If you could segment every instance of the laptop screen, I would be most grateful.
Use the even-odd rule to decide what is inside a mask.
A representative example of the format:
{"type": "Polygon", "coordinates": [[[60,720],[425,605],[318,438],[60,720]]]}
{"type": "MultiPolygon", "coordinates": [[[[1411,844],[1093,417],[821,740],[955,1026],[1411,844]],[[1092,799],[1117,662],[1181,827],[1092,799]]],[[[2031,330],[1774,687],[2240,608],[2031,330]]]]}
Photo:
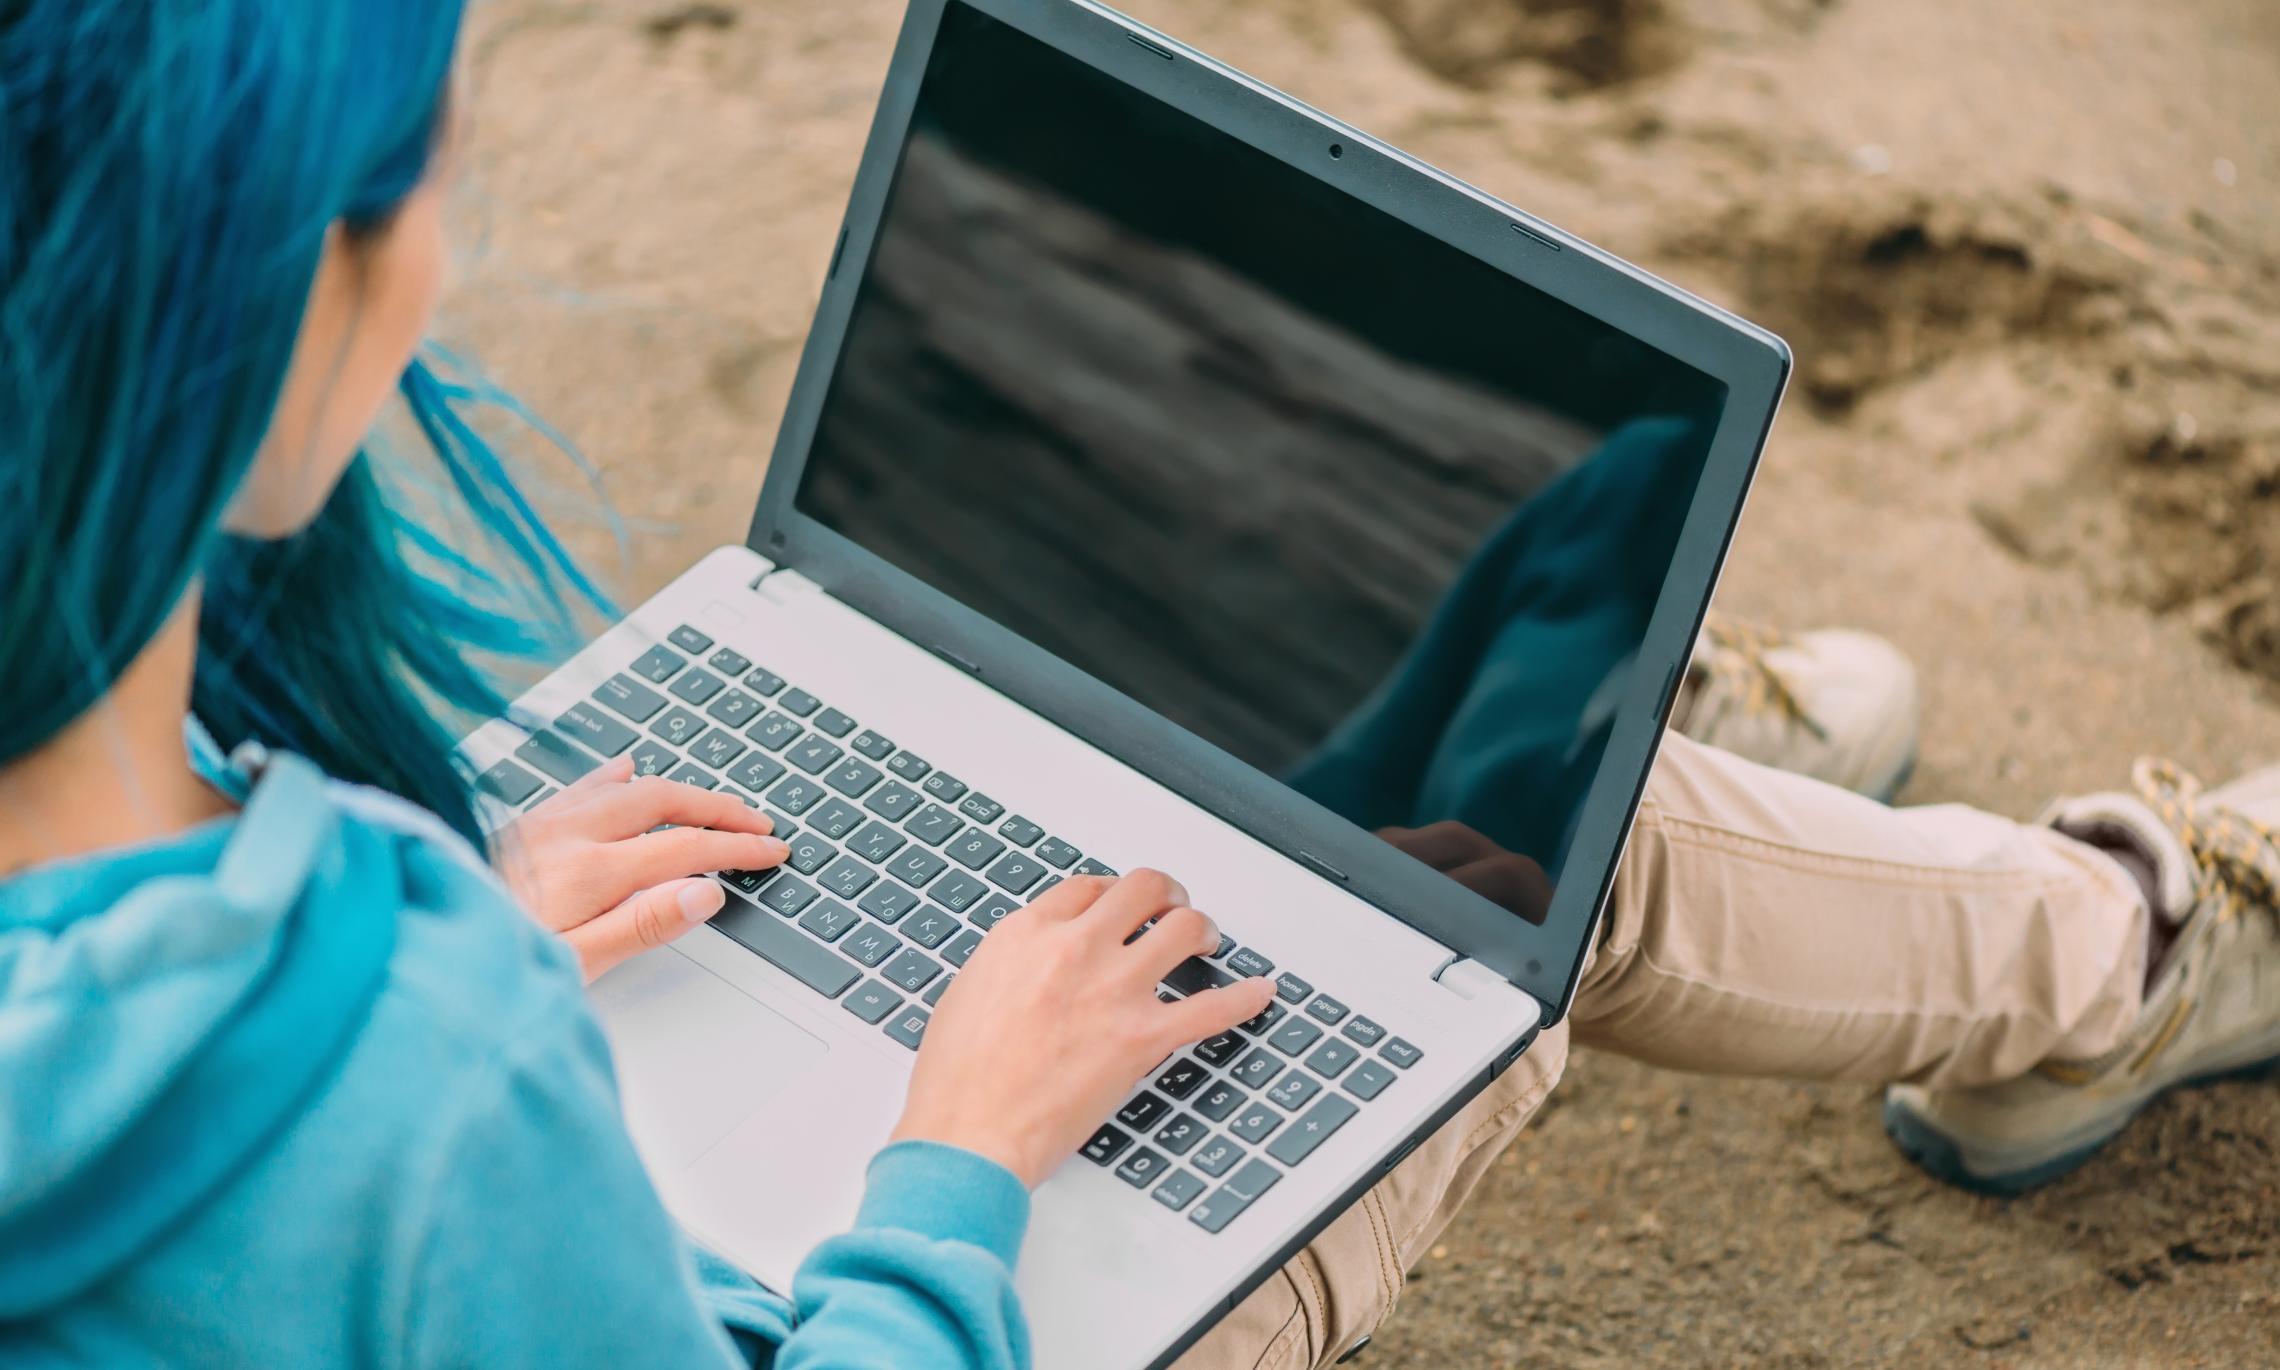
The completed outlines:
{"type": "Polygon", "coordinates": [[[1309,175],[976,10],[949,5],[797,494],[798,509],[866,549],[1505,906],[1540,920],[1673,556],[1725,394],[1713,379],[1309,175]]]}

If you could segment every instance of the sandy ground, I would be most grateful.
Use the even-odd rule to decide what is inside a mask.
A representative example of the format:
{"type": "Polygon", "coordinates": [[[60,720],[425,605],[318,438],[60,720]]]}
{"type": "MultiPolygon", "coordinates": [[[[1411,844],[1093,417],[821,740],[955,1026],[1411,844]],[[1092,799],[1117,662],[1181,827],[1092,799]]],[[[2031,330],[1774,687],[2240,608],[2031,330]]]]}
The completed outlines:
{"type": "MultiPolygon", "coordinates": [[[[2163,751],[2214,777],[2280,752],[2280,7],[2254,0],[1338,0],[1144,0],[1141,17],[1786,335],[1801,361],[1723,597],[1731,609],[1782,624],[1856,623],[1892,636],[1922,665],[1929,717],[1913,802],[1963,801],[2024,816],[2053,793],[2118,783],[2136,754],[2163,751]]],[[[2005,1366],[2280,1365],[2280,1092],[2269,1082],[2226,1085],[2160,1105],[2078,1176],[2021,1202],[1978,1201],[1923,1180],[1884,1143],[1865,1088],[1683,1078],[1589,1055],[1412,1281],[1368,1365],[1931,1364],[2005,1366]]],[[[476,22],[471,163],[460,209],[470,247],[449,330],[592,457],[629,530],[625,556],[593,542],[626,594],[643,594],[708,546],[741,539],[900,13],[895,1],[490,0],[476,22]]]]}

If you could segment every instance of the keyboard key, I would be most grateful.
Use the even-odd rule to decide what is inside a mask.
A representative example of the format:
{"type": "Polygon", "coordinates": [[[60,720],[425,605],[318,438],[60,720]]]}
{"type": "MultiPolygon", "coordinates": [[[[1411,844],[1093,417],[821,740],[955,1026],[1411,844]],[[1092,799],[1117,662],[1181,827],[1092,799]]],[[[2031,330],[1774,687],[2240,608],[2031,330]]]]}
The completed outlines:
{"type": "Polygon", "coordinates": [[[635,774],[638,778],[665,774],[680,762],[677,755],[655,741],[645,740],[636,745],[632,753],[635,763],[635,774]]]}
{"type": "Polygon", "coordinates": [[[835,941],[852,927],[860,923],[860,917],[852,910],[830,899],[819,899],[798,920],[799,926],[825,942],[835,941]]]}
{"type": "Polygon", "coordinates": [[[1287,1011],[1283,1005],[1278,1002],[1270,1002],[1267,1008],[1259,1014],[1238,1025],[1241,1030],[1252,1036],[1260,1036],[1269,1030],[1285,1016],[1287,1011]]]}
{"type": "Polygon", "coordinates": [[[477,786],[484,792],[510,806],[522,804],[544,786],[544,782],[528,770],[510,761],[502,760],[484,771],[477,779],[477,786]]]}
{"type": "Polygon", "coordinates": [[[667,639],[681,649],[692,654],[701,654],[710,650],[714,644],[713,639],[685,624],[673,630],[667,639]]]}
{"type": "Polygon", "coordinates": [[[920,903],[918,897],[898,884],[882,880],[860,899],[858,909],[886,924],[895,924],[920,903]]]}
{"type": "Polygon", "coordinates": [[[1215,1178],[1226,1174],[1244,1155],[1243,1150],[1225,1137],[1213,1137],[1197,1150],[1190,1163],[1205,1174],[1215,1178]]]}
{"type": "Polygon", "coordinates": [[[785,767],[779,762],[763,754],[755,753],[730,772],[728,778],[744,788],[757,793],[762,792],[786,774],[785,767]]]}
{"type": "Polygon", "coordinates": [[[942,910],[929,906],[919,913],[911,916],[903,927],[903,934],[913,942],[929,949],[936,947],[962,927],[956,917],[942,910]]]}
{"type": "Polygon", "coordinates": [[[1104,1124],[1080,1149],[1079,1154],[1099,1165],[1108,1166],[1132,1144],[1131,1136],[1112,1125],[1104,1124]]]}
{"type": "Polygon", "coordinates": [[[1041,881],[1030,890],[1027,895],[1028,901],[1033,903],[1056,886],[1062,882],[1063,877],[1056,875],[1051,875],[1041,881]]]}
{"type": "Polygon", "coordinates": [[[850,962],[787,925],[774,920],[738,900],[733,900],[708,924],[826,997],[836,997],[859,977],[861,972],[850,962]]]}
{"type": "Polygon", "coordinates": [[[861,811],[839,799],[828,797],[804,815],[807,824],[830,839],[837,840],[860,827],[866,820],[861,811]]]}
{"type": "Polygon", "coordinates": [[[1341,1031],[1344,1036],[1365,1048],[1375,1045],[1384,1035],[1385,1031],[1382,1026],[1367,1018],[1357,1016],[1345,1024],[1341,1031]]]}
{"type": "Polygon", "coordinates": [[[593,697],[620,715],[636,723],[645,723],[666,705],[664,696],[626,675],[621,673],[613,676],[595,689],[593,697]]]}
{"type": "Polygon", "coordinates": [[[1259,976],[1271,974],[1274,969],[1274,963],[1251,948],[1240,948],[1231,955],[1227,963],[1229,969],[1239,976],[1259,976]]]}
{"type": "Polygon", "coordinates": [[[1008,896],[992,892],[966,911],[969,923],[986,931],[993,929],[999,921],[1022,905],[1008,896]]]}
{"type": "Polygon", "coordinates": [[[1241,1051],[1245,1044],[1244,1039],[1230,1031],[1221,1033],[1204,1040],[1194,1048],[1195,1055],[1212,1066],[1223,1065],[1241,1051]]]}
{"type": "Polygon", "coordinates": [[[842,854],[816,877],[819,884],[844,899],[854,899],[878,880],[878,872],[851,855],[842,854]]]}
{"type": "Polygon", "coordinates": [[[636,676],[653,684],[663,683],[668,680],[687,663],[684,658],[664,647],[660,646],[652,648],[630,665],[629,671],[636,676]]]}
{"type": "Polygon", "coordinates": [[[1017,853],[1010,853],[1000,860],[987,871],[988,879],[1017,896],[1025,892],[1046,874],[1045,869],[1033,859],[1017,853]]]}
{"type": "Polygon", "coordinates": [[[1026,847],[1044,836],[1044,830],[1038,825],[1024,817],[1016,815],[1006,819],[997,830],[1000,836],[1015,847],[1026,847]]]}
{"type": "Polygon", "coordinates": [[[977,791],[968,793],[959,803],[959,811],[977,823],[986,825],[994,822],[1004,813],[1003,806],[988,796],[977,791]]]}
{"type": "Polygon", "coordinates": [[[848,745],[854,750],[875,762],[885,761],[894,751],[894,743],[872,730],[863,730],[848,745]]]}
{"type": "Polygon", "coordinates": [[[1396,1072],[1380,1062],[1366,1059],[1358,1064],[1344,1082],[1345,1089],[1364,1100],[1373,1100],[1397,1077],[1396,1072]]]}
{"type": "Polygon", "coordinates": [[[746,687],[764,697],[772,697],[784,689],[786,682],[779,676],[763,668],[755,668],[745,678],[744,683],[746,687]]]}
{"type": "Polygon", "coordinates": [[[1207,1130],[1204,1125],[1189,1114],[1181,1113],[1175,1116],[1156,1133],[1154,1141],[1174,1157],[1184,1155],[1202,1140],[1207,1130]]]}
{"type": "Polygon", "coordinates": [[[925,778],[923,785],[928,794],[943,803],[954,803],[966,792],[967,787],[964,782],[945,772],[936,771],[925,778]]]}
{"type": "Polygon", "coordinates": [[[534,734],[514,751],[516,757],[563,785],[570,785],[599,766],[598,760],[553,733],[543,732],[534,734]]]}
{"type": "Polygon", "coordinates": [[[741,690],[730,689],[719,696],[706,710],[708,716],[731,728],[742,728],[763,710],[759,700],[741,690]]]}
{"type": "Polygon", "coordinates": [[[981,944],[983,934],[979,930],[968,928],[962,932],[940,951],[942,955],[950,964],[962,968],[973,953],[981,944]]]}
{"type": "Polygon", "coordinates": [[[1286,972],[1276,977],[1276,993],[1278,998],[1287,1003],[1297,1003],[1303,1000],[1312,992],[1313,988],[1311,984],[1292,974],[1286,972]]]}
{"type": "Polygon", "coordinates": [[[923,802],[917,792],[902,784],[889,782],[874,789],[864,801],[864,807],[892,821],[900,821],[923,802]]]}
{"type": "Polygon", "coordinates": [[[905,751],[894,755],[887,763],[887,769],[904,780],[915,783],[922,779],[932,768],[928,762],[912,753],[905,751]]]}
{"type": "Polygon", "coordinates": [[[915,1006],[907,1006],[889,1020],[884,1030],[887,1035],[914,1051],[921,1045],[925,1028],[931,1016],[925,1009],[915,1006]]]}
{"type": "Polygon", "coordinates": [[[1144,1146],[1131,1153],[1115,1170],[1117,1177],[1137,1188],[1147,1188],[1153,1185],[1161,1174],[1169,1168],[1169,1164],[1161,1154],[1144,1146]]]}
{"type": "Polygon", "coordinates": [[[826,795],[820,784],[803,777],[792,776],[778,785],[766,796],[771,803],[789,815],[796,817],[804,814],[826,795]]]}
{"type": "Polygon", "coordinates": [[[1214,1122],[1221,1122],[1247,1100],[1247,1095],[1226,1081],[1212,1081],[1190,1105],[1197,1113],[1214,1122]]]}
{"type": "Polygon", "coordinates": [[[936,982],[924,995],[924,1003],[930,1007],[936,1006],[956,978],[956,975],[947,975],[936,982]]]}
{"type": "Polygon", "coordinates": [[[796,878],[787,877],[775,881],[762,895],[760,902],[780,915],[788,918],[797,914],[820,896],[820,891],[796,878]]]}
{"type": "Polygon", "coordinates": [[[1359,1049],[1339,1038],[1330,1038],[1322,1043],[1306,1060],[1306,1067],[1325,1078],[1334,1079],[1359,1058],[1359,1049]]]}
{"type": "Polygon", "coordinates": [[[1351,1101],[1337,1094],[1331,1094],[1324,1097],[1267,1148],[1267,1155],[1287,1166],[1296,1166],[1340,1127],[1357,1114],[1358,1109],[1351,1101]]]}
{"type": "Polygon", "coordinates": [[[825,708],[813,718],[813,726],[820,731],[826,733],[835,738],[844,738],[856,728],[855,720],[836,708],[825,708]]]}
{"type": "Polygon", "coordinates": [[[790,842],[790,854],[786,864],[803,875],[812,875],[839,855],[838,850],[814,834],[804,834],[790,842]]]}
{"type": "Polygon", "coordinates": [[[1155,1201],[1176,1212],[1186,1207],[1205,1187],[1203,1181],[1184,1170],[1173,1170],[1150,1195],[1155,1201]]]}
{"type": "Polygon", "coordinates": [[[799,825],[783,814],[771,809],[762,809],[772,824],[771,833],[780,839],[788,842],[799,830],[799,825]]]}
{"type": "Polygon", "coordinates": [[[784,757],[794,766],[810,775],[819,775],[832,766],[843,753],[838,746],[818,735],[812,734],[787,748],[784,757]]]}
{"type": "Polygon", "coordinates": [[[1293,1069],[1272,1088],[1267,1091],[1265,1097],[1287,1111],[1296,1111],[1321,1090],[1321,1086],[1311,1075],[1293,1069]]]}
{"type": "Polygon", "coordinates": [[[922,847],[912,847],[887,864],[888,874],[914,889],[922,888],[948,866],[942,858],[922,847]]]}
{"type": "Polygon", "coordinates": [[[1182,1058],[1165,1069],[1154,1081],[1154,1088],[1175,1100],[1185,1099],[1209,1078],[1209,1069],[1191,1058],[1182,1058]]]}
{"type": "Polygon", "coordinates": [[[1322,1035],[1322,1027],[1300,1016],[1285,1022],[1268,1037],[1269,1043],[1286,1055],[1297,1056],[1313,1045],[1322,1035]]]}
{"type": "Polygon", "coordinates": [[[942,973],[943,967],[916,948],[912,947],[903,949],[883,970],[882,975],[887,981],[907,993],[916,993],[923,989],[942,973]]]}
{"type": "Polygon", "coordinates": [[[708,726],[703,718],[689,709],[675,705],[649,728],[653,735],[674,746],[683,746],[706,730],[708,726]]]}
{"type": "Polygon", "coordinates": [[[867,967],[877,967],[902,946],[900,940],[877,925],[866,922],[849,935],[841,945],[841,951],[867,967]]]}
{"type": "Polygon", "coordinates": [[[1115,869],[1093,858],[1086,858],[1077,865],[1074,873],[1082,875],[1094,875],[1114,878],[1118,873],[1115,869]]]}
{"type": "Polygon", "coordinates": [[[878,1024],[903,1003],[903,998],[878,981],[872,980],[864,983],[842,1001],[843,1007],[866,1023],[878,1024]]]}
{"type": "Polygon", "coordinates": [[[1320,1022],[1334,1026],[1348,1016],[1349,1010],[1344,1004],[1325,994],[1319,995],[1305,1007],[1305,1013],[1320,1022]]]}
{"type": "Polygon", "coordinates": [[[747,746],[733,734],[719,728],[713,728],[689,746],[690,755],[701,764],[717,769],[729,765],[746,752],[747,746]]]}
{"type": "Polygon", "coordinates": [[[939,846],[962,829],[964,825],[954,812],[940,805],[928,803],[909,818],[904,825],[912,834],[931,846],[939,846]]]}
{"type": "Polygon", "coordinates": [[[805,718],[815,713],[821,706],[821,701],[803,689],[792,688],[783,693],[777,700],[778,705],[785,711],[797,717],[805,718]]]}
{"type": "Polygon", "coordinates": [[[724,646],[709,658],[707,664],[714,670],[728,677],[740,676],[750,669],[752,664],[749,659],[724,646]]]}
{"type": "Polygon", "coordinates": [[[748,729],[746,735],[759,745],[772,751],[778,751],[805,732],[804,727],[780,712],[770,712],[748,729]]]}
{"type": "Polygon", "coordinates": [[[1066,870],[1083,855],[1077,848],[1057,838],[1048,838],[1036,846],[1035,855],[1047,864],[1057,869],[1066,870]]]}
{"type": "Polygon", "coordinates": [[[1118,1122],[1136,1129],[1146,1129],[1152,1127],[1170,1111],[1168,1106],[1161,1098],[1143,1089],[1122,1107],[1115,1116],[1118,1122]]]}
{"type": "Polygon", "coordinates": [[[988,892],[988,887],[964,872],[953,870],[931,889],[930,896],[952,912],[963,913],[988,892]]]}
{"type": "Polygon", "coordinates": [[[558,788],[549,786],[531,798],[524,807],[526,812],[543,804],[560,792],[558,788]]]}
{"type": "Polygon", "coordinates": [[[1422,1054],[1420,1049],[1403,1039],[1396,1037],[1386,1042],[1380,1049],[1380,1055],[1398,1067],[1405,1069],[1413,1065],[1420,1059],[1422,1054]]]}
{"type": "Polygon", "coordinates": [[[1264,1047],[1256,1047],[1230,1071],[1230,1077],[1235,1083],[1254,1090],[1263,1088],[1281,1072],[1283,1062],[1264,1047]]]}
{"type": "Polygon", "coordinates": [[[987,831],[977,827],[969,829],[944,848],[945,853],[969,869],[980,871],[1005,851],[1005,844],[990,835],[987,831]]]}
{"type": "Polygon", "coordinates": [[[1223,960],[1236,949],[1237,944],[1232,937],[1222,933],[1217,949],[1212,952],[1209,959],[1216,960],[1223,960]]]}
{"type": "Polygon", "coordinates": [[[1244,1211],[1279,1178],[1279,1172],[1259,1161],[1253,1160],[1217,1190],[1189,1209],[1189,1219],[1209,1232],[1218,1233],[1244,1211]]]}
{"type": "Polygon", "coordinates": [[[907,839],[895,829],[877,820],[870,820],[847,843],[849,849],[860,854],[865,860],[875,863],[883,863],[908,843],[907,839]]]}
{"type": "Polygon", "coordinates": [[[694,705],[703,705],[722,689],[725,683],[717,676],[701,668],[693,667],[683,673],[668,686],[668,692],[694,705]]]}
{"type": "Polygon", "coordinates": [[[858,798],[884,778],[878,769],[858,759],[846,757],[825,777],[826,783],[839,792],[852,798],[858,798]]]}
{"type": "Polygon", "coordinates": [[[720,879],[746,894],[756,894],[768,883],[780,874],[780,868],[772,868],[764,870],[726,870],[718,873],[720,879]]]}

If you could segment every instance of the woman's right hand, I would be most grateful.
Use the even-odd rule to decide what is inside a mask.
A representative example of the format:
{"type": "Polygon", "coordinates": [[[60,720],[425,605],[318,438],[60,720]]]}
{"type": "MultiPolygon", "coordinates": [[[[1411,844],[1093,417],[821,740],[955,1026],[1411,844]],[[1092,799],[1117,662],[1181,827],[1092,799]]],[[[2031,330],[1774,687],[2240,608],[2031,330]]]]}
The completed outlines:
{"type": "Polygon", "coordinates": [[[1220,935],[1211,920],[1188,905],[1187,891],[1163,873],[1144,869],[1116,878],[1073,876],[996,925],[943,997],[923,1039],[895,1140],[923,1139],[959,1146],[1000,1163],[1033,1189],[1079,1148],[1137,1082],[1177,1049],[1257,1016],[1275,999],[1273,981],[1256,977],[1167,1004],[1157,998],[1158,981],[1183,960],[1215,951],[1220,935]]]}

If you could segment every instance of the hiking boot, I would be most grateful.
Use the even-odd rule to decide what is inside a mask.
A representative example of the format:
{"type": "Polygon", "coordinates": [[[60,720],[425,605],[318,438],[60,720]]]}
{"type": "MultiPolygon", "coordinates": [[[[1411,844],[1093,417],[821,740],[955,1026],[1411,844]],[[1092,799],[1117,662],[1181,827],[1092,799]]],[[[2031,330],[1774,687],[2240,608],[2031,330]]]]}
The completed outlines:
{"type": "Polygon", "coordinates": [[[1699,637],[1673,717],[1673,726],[1688,738],[1788,772],[1806,775],[1890,803],[1914,770],[1918,709],[1915,674],[1907,659],[1888,641],[1865,632],[1831,629],[1789,634],[1736,621],[1713,612],[1699,637]]]}
{"type": "Polygon", "coordinates": [[[2078,1167],[2166,1089],[2280,1065],[2280,765],[2247,775],[2221,789],[2203,793],[2197,781],[2167,762],[2141,761],[2134,772],[2136,794],[2103,794],[2059,802],[2041,819],[2067,835],[2135,858],[2147,872],[2153,914],[2174,937],[2157,963],[2137,1022],[2122,1043],[2094,1060],[2048,1060],[2020,1079],[1977,1088],[1938,1090],[1898,1085],[1887,1091],[1883,1122],[1901,1151],[1938,1178],[1982,1192],[2013,1194],[2047,1182],[2078,1167]]]}

